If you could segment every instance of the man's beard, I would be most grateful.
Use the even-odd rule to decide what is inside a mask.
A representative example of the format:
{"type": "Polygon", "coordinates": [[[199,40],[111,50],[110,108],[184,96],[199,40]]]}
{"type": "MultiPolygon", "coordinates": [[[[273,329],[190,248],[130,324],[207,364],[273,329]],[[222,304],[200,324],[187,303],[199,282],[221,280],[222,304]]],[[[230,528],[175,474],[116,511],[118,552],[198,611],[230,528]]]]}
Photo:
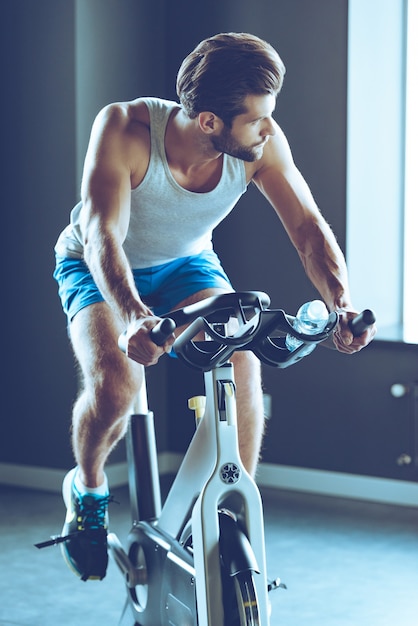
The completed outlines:
{"type": "Polygon", "coordinates": [[[244,146],[236,141],[233,137],[230,129],[224,127],[220,135],[218,136],[211,136],[212,145],[216,151],[227,154],[231,156],[247,162],[253,162],[262,157],[264,144],[255,146],[244,146]]]}

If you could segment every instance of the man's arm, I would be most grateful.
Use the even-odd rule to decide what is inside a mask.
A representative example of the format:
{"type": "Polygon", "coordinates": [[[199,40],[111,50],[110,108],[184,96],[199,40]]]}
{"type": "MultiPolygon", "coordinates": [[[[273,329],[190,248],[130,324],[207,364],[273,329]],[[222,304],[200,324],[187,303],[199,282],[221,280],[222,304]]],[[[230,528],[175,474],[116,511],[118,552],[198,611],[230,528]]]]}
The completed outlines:
{"type": "Polygon", "coordinates": [[[106,301],[128,329],[128,355],[146,365],[153,364],[165,349],[158,348],[150,341],[147,331],[155,325],[158,320],[141,300],[135,285],[132,272],[122,246],[128,230],[131,205],[131,180],[134,171],[137,178],[141,168],[145,174],[149,158],[149,134],[145,126],[130,120],[123,105],[111,105],[103,110],[95,120],[86,157],[83,175],[81,225],[84,243],[84,257],[95,281],[106,301]]]}
{"type": "Polygon", "coordinates": [[[346,264],[343,254],[331,229],[323,217],[314,200],[306,182],[294,163],[288,143],[282,131],[276,125],[276,134],[272,136],[266,146],[259,168],[254,177],[254,182],[273,206],[298,253],[307,275],[322,297],[330,310],[340,311],[340,323],[335,338],[336,347],[341,351],[350,353],[359,350],[370,341],[375,333],[374,327],[359,338],[354,338],[348,328],[348,321],[356,315],[351,302],[346,264]]]}

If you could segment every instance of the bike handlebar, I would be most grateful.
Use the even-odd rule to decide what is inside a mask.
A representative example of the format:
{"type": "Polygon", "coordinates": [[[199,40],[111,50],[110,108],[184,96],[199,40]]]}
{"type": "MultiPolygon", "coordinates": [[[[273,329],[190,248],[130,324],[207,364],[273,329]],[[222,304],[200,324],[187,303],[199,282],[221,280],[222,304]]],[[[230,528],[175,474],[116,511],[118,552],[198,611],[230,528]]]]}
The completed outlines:
{"type": "MultiPolygon", "coordinates": [[[[164,318],[155,326],[150,330],[150,336],[152,341],[158,346],[163,345],[169,336],[173,333],[176,328],[176,323],[172,319],[168,318],[164,318]]],[[[127,335],[126,331],[119,336],[118,341],[118,346],[123,353],[127,354],[127,335]]]]}
{"type": "Polygon", "coordinates": [[[373,325],[376,320],[375,315],[373,311],[369,309],[365,309],[363,312],[358,315],[353,319],[349,321],[348,326],[352,333],[354,337],[360,336],[369,327],[373,325]]]}
{"type": "Polygon", "coordinates": [[[176,328],[176,324],[173,319],[169,318],[163,318],[157,325],[151,329],[150,334],[152,341],[158,346],[163,345],[168,338],[174,331],[176,328]]]}
{"type": "MultiPolygon", "coordinates": [[[[175,339],[173,349],[177,356],[188,365],[195,369],[207,371],[226,362],[236,350],[252,350],[263,363],[274,367],[285,368],[299,361],[311,351],[312,343],[318,344],[329,338],[338,322],[338,314],[334,312],[330,314],[324,331],[313,335],[298,333],[293,327],[294,317],[287,314],[282,309],[268,309],[270,302],[269,296],[263,292],[254,292],[233,292],[211,297],[163,315],[161,321],[150,332],[152,340],[158,345],[162,345],[176,328],[188,324],[187,328],[175,339]],[[238,328],[231,336],[218,330],[216,326],[226,324],[232,316],[238,321],[238,328]],[[289,333],[303,342],[299,347],[292,351],[287,350],[284,337],[289,333]],[[195,336],[202,333],[211,338],[204,340],[195,340],[195,336]]],[[[359,336],[376,320],[372,311],[368,309],[349,322],[349,326],[354,336],[359,336]]],[[[119,345],[126,353],[126,338],[120,337],[119,345]]]]}

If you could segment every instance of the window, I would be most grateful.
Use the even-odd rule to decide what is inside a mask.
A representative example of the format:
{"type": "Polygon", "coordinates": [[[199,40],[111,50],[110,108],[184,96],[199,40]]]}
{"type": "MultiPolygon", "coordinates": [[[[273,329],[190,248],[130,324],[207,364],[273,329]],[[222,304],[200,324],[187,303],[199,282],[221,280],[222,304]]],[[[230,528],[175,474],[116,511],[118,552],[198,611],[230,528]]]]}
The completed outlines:
{"type": "Polygon", "coordinates": [[[403,301],[404,317],[404,337],[406,341],[418,343],[418,41],[417,37],[418,29],[418,0],[409,0],[407,8],[406,41],[406,108],[405,125],[405,173],[404,256],[404,297],[403,301]]]}
{"type": "Polygon", "coordinates": [[[406,33],[417,32],[417,0],[348,0],[348,91],[347,114],[347,257],[354,305],[359,308],[373,308],[376,312],[380,338],[418,343],[417,320],[417,287],[416,270],[418,266],[417,213],[417,102],[418,58],[416,38],[406,33]]]}

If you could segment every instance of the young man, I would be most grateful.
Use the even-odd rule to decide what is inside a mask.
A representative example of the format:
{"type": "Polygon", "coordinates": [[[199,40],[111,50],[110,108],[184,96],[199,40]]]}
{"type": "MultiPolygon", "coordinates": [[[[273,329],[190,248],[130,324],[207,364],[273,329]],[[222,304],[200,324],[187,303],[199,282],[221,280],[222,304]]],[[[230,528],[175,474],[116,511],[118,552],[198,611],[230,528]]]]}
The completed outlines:
{"type": "MultiPolygon", "coordinates": [[[[73,412],[73,447],[77,466],[67,475],[62,489],[68,513],[62,534],[70,537],[62,544],[65,561],[83,579],[104,577],[107,564],[106,544],[108,489],[104,468],[108,454],[125,433],[128,410],[141,383],[143,367],[153,365],[173,345],[173,335],[160,348],[149,339],[149,331],[159,320],[158,315],[209,296],[233,290],[212,247],[212,230],[233,208],[251,180],[269,200],[299,254],[307,274],[330,310],[339,311],[339,324],[334,340],[337,349],[348,354],[358,351],[372,339],[374,328],[354,339],[348,328],[348,321],[356,315],[350,300],[345,260],[333,234],[316,206],[306,183],[294,164],[286,138],[272,116],[286,69],[272,46],[249,34],[226,33],[202,41],[181,65],[176,83],[180,104],[153,98],[142,98],[129,102],[113,104],[101,111],[94,123],[85,162],[80,203],[72,210],[70,223],[61,234],[56,245],[57,262],[55,275],[69,324],[71,340],[84,382],[73,412]],[[127,330],[129,360],[118,348],[118,335],[127,330]]],[[[240,450],[245,467],[254,475],[262,439],[264,424],[260,364],[251,352],[240,352],[233,356],[237,386],[240,450]]]]}

